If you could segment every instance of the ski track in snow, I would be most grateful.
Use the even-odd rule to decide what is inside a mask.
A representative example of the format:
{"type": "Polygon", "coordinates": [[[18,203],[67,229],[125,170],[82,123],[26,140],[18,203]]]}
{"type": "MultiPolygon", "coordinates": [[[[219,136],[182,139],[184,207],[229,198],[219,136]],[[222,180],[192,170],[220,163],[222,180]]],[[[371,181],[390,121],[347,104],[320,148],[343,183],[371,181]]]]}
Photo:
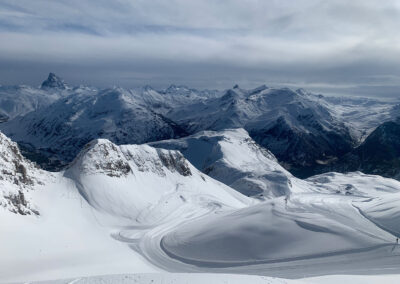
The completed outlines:
{"type": "Polygon", "coordinates": [[[365,200],[365,197],[342,196],[323,194],[293,194],[286,208],[289,215],[311,210],[312,212],[331,217],[340,222],[351,226],[358,225],[353,229],[377,239],[381,243],[377,245],[363,248],[338,251],[329,251],[325,253],[278,259],[261,261],[234,263],[218,263],[212,262],[204,263],[198,261],[181,258],[168,251],[163,244],[164,235],[183,225],[213,214],[217,214],[217,208],[212,206],[201,212],[193,210],[189,207],[181,208],[168,217],[169,221],[161,225],[150,227],[127,227],[112,236],[116,239],[126,243],[132,248],[144,256],[148,261],[164,270],[171,272],[200,272],[249,274],[291,278],[299,278],[317,276],[329,274],[379,274],[400,273],[400,247],[394,243],[395,237],[363,215],[360,210],[352,202],[365,200]]]}

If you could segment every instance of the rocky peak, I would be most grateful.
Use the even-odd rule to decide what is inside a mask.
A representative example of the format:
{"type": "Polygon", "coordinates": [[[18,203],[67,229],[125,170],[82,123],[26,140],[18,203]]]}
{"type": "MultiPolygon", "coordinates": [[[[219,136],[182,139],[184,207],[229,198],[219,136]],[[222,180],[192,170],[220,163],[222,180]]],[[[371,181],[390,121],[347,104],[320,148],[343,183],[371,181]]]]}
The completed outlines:
{"type": "Polygon", "coordinates": [[[24,195],[28,192],[37,184],[42,184],[42,181],[38,178],[40,171],[36,166],[36,165],[28,161],[22,156],[16,143],[12,142],[10,139],[0,132],[0,206],[14,213],[24,215],[39,214],[37,210],[30,204],[29,199],[24,195]]]}
{"type": "Polygon", "coordinates": [[[136,172],[152,172],[160,176],[166,176],[166,169],[173,173],[176,172],[184,176],[192,175],[190,168],[188,163],[181,153],[177,151],[158,149],[145,145],[126,145],[118,146],[105,139],[97,139],[87,144],[81,152],[68,168],[74,170],[81,174],[105,174],[111,177],[118,177],[127,176],[136,172]]]}
{"type": "Polygon", "coordinates": [[[71,169],[78,170],[79,173],[88,174],[94,174],[103,173],[111,177],[119,177],[128,175],[131,171],[131,168],[120,148],[108,140],[104,139],[97,139],[88,143],[74,160],[69,167],[71,169]]]}
{"type": "Polygon", "coordinates": [[[57,88],[58,89],[67,89],[67,86],[63,79],[62,79],[53,73],[49,73],[48,78],[44,81],[43,82],[41,86],[41,89],[57,88]]]}

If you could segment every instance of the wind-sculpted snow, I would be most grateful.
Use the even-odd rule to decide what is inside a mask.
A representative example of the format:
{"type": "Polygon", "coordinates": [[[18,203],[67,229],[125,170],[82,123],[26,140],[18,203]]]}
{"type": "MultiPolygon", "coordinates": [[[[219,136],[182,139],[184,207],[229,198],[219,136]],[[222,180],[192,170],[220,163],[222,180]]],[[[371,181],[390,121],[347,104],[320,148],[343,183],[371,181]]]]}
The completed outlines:
{"type": "Polygon", "coordinates": [[[109,275],[86,277],[70,279],[34,282],[36,284],[65,284],[69,283],[80,284],[129,284],[133,283],[138,284],[189,284],[202,284],[206,283],[219,284],[241,284],[245,283],[258,284],[301,284],[305,282],[301,281],[291,280],[270,277],[250,275],[225,274],[197,273],[137,273],[135,274],[109,275]]]}
{"type": "Polygon", "coordinates": [[[400,188],[400,182],[395,180],[386,178],[376,175],[369,175],[358,172],[354,172],[345,174],[339,173],[332,172],[309,177],[306,181],[312,183],[312,185],[317,191],[325,193],[333,193],[345,195],[349,195],[369,197],[374,197],[381,196],[382,194],[399,192],[400,188]]]}
{"type": "Polygon", "coordinates": [[[364,200],[359,202],[355,203],[355,205],[365,217],[369,219],[383,229],[386,230],[395,236],[400,238],[400,194],[398,191],[395,193],[364,200]]]}
{"type": "MultiPolygon", "coordinates": [[[[225,267],[264,263],[314,257],[377,246],[393,240],[390,234],[375,228],[373,233],[361,228],[363,224],[351,226],[335,218],[335,214],[320,209],[313,212],[308,208],[311,204],[304,203],[296,197],[286,205],[283,199],[277,199],[238,211],[213,218],[206,218],[200,221],[181,227],[163,238],[162,245],[167,254],[184,262],[200,266],[217,267],[225,267]]],[[[311,197],[314,202],[318,202],[318,196],[311,197]]],[[[345,206],[346,200],[342,200],[343,204],[334,206],[345,206]]],[[[347,210],[353,209],[349,204],[347,210]]]]}
{"type": "Polygon", "coordinates": [[[183,138],[150,143],[150,145],[163,148],[179,150],[195,167],[211,177],[220,181],[246,195],[256,197],[262,199],[291,194],[291,181],[292,175],[281,166],[279,164],[273,154],[258,145],[252,140],[244,129],[231,129],[217,132],[215,131],[205,131],[183,138]]]}
{"type": "MultiPolygon", "coordinates": [[[[317,176],[304,181],[291,176],[290,194],[258,203],[197,170],[179,151],[156,148],[146,145],[116,145],[105,139],[97,139],[87,145],[64,172],[53,173],[27,168],[34,182],[26,193],[39,212],[38,216],[16,214],[7,209],[1,211],[0,280],[6,282],[63,279],[97,275],[161,271],[256,274],[295,278],[337,273],[399,272],[396,239],[397,231],[399,181],[359,173],[341,174],[334,173],[317,176]]],[[[223,157],[228,153],[238,152],[250,157],[225,161],[228,166],[254,167],[253,158],[270,166],[276,165],[271,154],[263,151],[246,138],[246,131],[238,129],[223,133],[207,132],[187,138],[202,143],[209,139],[223,157]]],[[[3,162],[17,178],[22,176],[12,162],[21,156],[15,153],[16,145],[4,136],[1,144],[5,153],[3,162]]],[[[201,154],[193,156],[195,163],[207,160],[208,147],[199,147],[201,154]]],[[[6,183],[7,190],[15,190],[17,186],[6,183]]],[[[184,139],[171,142],[184,144],[184,139]]]]}

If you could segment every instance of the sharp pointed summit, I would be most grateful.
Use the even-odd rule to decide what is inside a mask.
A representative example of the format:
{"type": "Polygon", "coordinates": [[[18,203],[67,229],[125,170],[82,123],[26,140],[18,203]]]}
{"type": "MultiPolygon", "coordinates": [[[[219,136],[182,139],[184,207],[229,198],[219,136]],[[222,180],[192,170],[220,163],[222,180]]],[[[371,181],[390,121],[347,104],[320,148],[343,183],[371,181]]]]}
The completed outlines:
{"type": "Polygon", "coordinates": [[[58,77],[58,76],[51,72],[50,72],[47,79],[41,84],[41,89],[55,88],[62,89],[67,89],[68,86],[67,85],[62,78],[58,77]]]}

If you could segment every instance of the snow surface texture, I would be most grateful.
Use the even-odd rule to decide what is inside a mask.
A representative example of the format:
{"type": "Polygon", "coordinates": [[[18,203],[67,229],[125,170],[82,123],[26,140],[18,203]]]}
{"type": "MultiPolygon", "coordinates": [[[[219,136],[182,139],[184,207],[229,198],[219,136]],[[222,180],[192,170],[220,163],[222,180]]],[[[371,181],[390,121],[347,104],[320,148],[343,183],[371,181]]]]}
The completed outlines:
{"type": "Polygon", "coordinates": [[[79,283],[83,284],[106,283],[129,283],[146,284],[150,283],[155,284],[185,284],[189,283],[194,284],[202,284],[206,283],[219,284],[241,284],[245,283],[264,284],[278,284],[303,283],[302,281],[290,280],[269,277],[261,276],[237,275],[227,274],[208,274],[204,273],[200,274],[193,273],[179,274],[157,273],[159,274],[146,273],[148,274],[120,275],[98,276],[92,277],[52,281],[39,282],[36,284],[46,284],[50,283],[61,284],[79,283]]]}
{"type": "MultiPolygon", "coordinates": [[[[290,179],[290,193],[261,202],[245,196],[228,186],[204,174],[188,161],[179,151],[155,148],[148,145],[116,145],[106,139],[97,139],[86,145],[66,170],[55,174],[37,169],[20,155],[15,143],[1,135],[2,167],[12,174],[0,173],[4,183],[0,193],[0,199],[6,201],[9,193],[21,190],[29,204],[22,210],[31,210],[31,214],[22,214],[9,203],[0,208],[0,236],[0,282],[48,280],[74,278],[70,281],[116,281],[134,272],[193,272],[251,274],[289,278],[299,278],[332,274],[357,274],[400,273],[398,262],[400,250],[396,240],[400,228],[397,221],[400,214],[400,181],[355,172],[347,174],[329,173],[302,180],[289,176],[267,151],[263,152],[248,139],[245,131],[239,129],[220,132],[203,132],[186,139],[162,142],[171,145],[182,143],[188,148],[183,152],[198,162],[192,148],[208,139],[215,146],[223,167],[230,167],[231,171],[263,173],[252,177],[262,183],[265,174],[276,171],[290,179]],[[78,277],[106,274],[123,274],[125,275],[79,279],[78,277]],[[245,155],[230,159],[232,152],[247,153],[249,160],[245,155]],[[19,164],[23,164],[27,171],[20,170],[19,164]],[[25,181],[32,176],[33,183],[25,181]]],[[[146,275],[150,281],[175,280],[174,275],[146,275]]],[[[208,276],[194,276],[190,281],[208,281],[208,276]]],[[[273,283],[286,280],[258,278],[253,279],[273,283]]],[[[176,281],[186,281],[185,275],[176,281]]]]}
{"type": "MultiPolygon", "coordinates": [[[[205,131],[186,138],[163,141],[155,148],[148,145],[116,145],[108,140],[100,139],[90,142],[63,172],[51,173],[40,170],[23,158],[15,144],[1,135],[0,241],[0,282],[74,278],[70,281],[115,281],[133,272],[192,272],[252,274],[296,278],[329,274],[355,274],[400,273],[398,262],[400,249],[396,242],[400,229],[397,221],[400,215],[399,196],[400,182],[357,172],[347,174],[329,173],[302,180],[293,177],[277,163],[272,154],[254,144],[243,129],[216,132],[205,131]],[[126,275],[80,279],[76,277],[106,274],[126,275]],[[271,199],[260,203],[260,194],[271,199]],[[237,191],[259,198],[248,198],[237,191]]],[[[246,108],[264,100],[267,111],[274,103],[285,102],[282,117],[288,128],[314,134],[322,130],[346,131],[350,126],[340,117],[351,117],[351,107],[335,112],[325,106],[336,103],[300,90],[274,89],[263,87],[250,91],[234,89],[220,98],[216,92],[210,92],[205,100],[199,93],[184,87],[171,87],[170,91],[158,92],[148,87],[142,93],[115,88],[101,91],[84,87],[70,88],[57,78],[49,77],[49,85],[40,90],[46,97],[59,94],[60,98],[50,106],[39,106],[36,111],[3,124],[4,128],[25,139],[36,146],[48,149],[50,143],[58,146],[53,150],[72,159],[88,139],[104,136],[118,143],[128,143],[132,137],[146,135],[148,140],[179,137],[183,130],[167,117],[174,116],[173,101],[184,94],[188,99],[182,103],[208,107],[225,99],[227,109],[246,106],[238,116],[232,111],[232,121],[217,120],[216,125],[242,125],[262,125],[269,116],[250,117],[255,109],[246,108]],[[28,124],[27,129],[13,127],[28,124]],[[23,132],[28,129],[32,131],[27,137],[23,132]],[[129,122],[132,117],[138,125],[129,122]],[[124,134],[125,128],[133,130],[124,134]],[[69,140],[76,135],[79,140],[69,140]],[[65,152],[59,151],[65,145],[65,152]]],[[[389,119],[393,105],[373,102],[370,108],[382,109],[389,119]]],[[[144,279],[159,281],[175,279],[173,275],[153,274],[144,279]]],[[[350,133],[362,139],[362,134],[350,133]]]]}
{"type": "Polygon", "coordinates": [[[180,151],[193,165],[206,174],[218,180],[235,189],[245,195],[256,197],[262,199],[291,194],[291,181],[292,175],[281,166],[271,152],[259,146],[252,140],[244,129],[232,129],[222,131],[205,131],[184,138],[150,143],[153,146],[168,149],[175,149],[180,151]]]}

